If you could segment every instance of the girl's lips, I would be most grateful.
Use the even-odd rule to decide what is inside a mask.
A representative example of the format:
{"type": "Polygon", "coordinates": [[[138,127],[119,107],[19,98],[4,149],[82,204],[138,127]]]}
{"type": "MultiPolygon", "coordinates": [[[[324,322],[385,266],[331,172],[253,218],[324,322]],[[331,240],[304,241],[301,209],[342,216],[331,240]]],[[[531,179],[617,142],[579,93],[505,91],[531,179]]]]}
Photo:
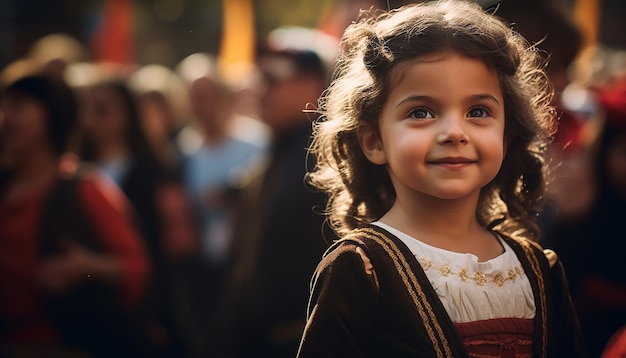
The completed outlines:
{"type": "Polygon", "coordinates": [[[461,170],[475,163],[477,161],[462,157],[445,157],[447,158],[442,158],[426,162],[429,164],[437,166],[437,167],[444,168],[450,170],[461,170]]]}
{"type": "Polygon", "coordinates": [[[430,164],[471,164],[476,162],[476,160],[469,159],[464,157],[446,157],[437,159],[433,160],[427,162],[430,164]]]}

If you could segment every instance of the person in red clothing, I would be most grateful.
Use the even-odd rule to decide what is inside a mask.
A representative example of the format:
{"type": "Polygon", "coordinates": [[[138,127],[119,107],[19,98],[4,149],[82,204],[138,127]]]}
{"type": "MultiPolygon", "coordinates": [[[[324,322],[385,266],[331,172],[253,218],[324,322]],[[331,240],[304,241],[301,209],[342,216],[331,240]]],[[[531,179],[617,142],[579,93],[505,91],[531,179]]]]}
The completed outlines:
{"type": "Polygon", "coordinates": [[[72,162],[63,159],[68,140],[77,120],[76,100],[70,88],[63,83],[41,76],[30,76],[18,80],[9,86],[0,99],[0,152],[7,170],[0,181],[0,356],[64,356],[86,354],[96,357],[116,352],[116,356],[129,356],[140,352],[140,343],[127,340],[123,346],[110,338],[132,325],[119,322],[117,332],[108,332],[96,316],[86,315],[83,322],[68,323],[74,332],[94,332],[91,326],[98,326],[100,338],[99,346],[85,337],[73,340],[67,335],[68,322],[63,320],[71,315],[59,305],[70,305],[77,309],[89,303],[75,295],[90,287],[100,287],[95,292],[111,292],[118,305],[120,312],[107,312],[105,306],[100,316],[119,316],[132,311],[141,300],[149,271],[145,250],[126,210],[126,199],[114,185],[108,185],[93,174],[78,174],[70,182],[72,162]],[[66,221],[66,226],[89,228],[90,237],[69,234],[50,243],[52,235],[48,228],[59,227],[59,221],[66,221]],[[70,208],[71,201],[66,193],[59,194],[56,202],[49,200],[62,187],[61,183],[69,183],[75,198],[74,209],[70,208]]]}

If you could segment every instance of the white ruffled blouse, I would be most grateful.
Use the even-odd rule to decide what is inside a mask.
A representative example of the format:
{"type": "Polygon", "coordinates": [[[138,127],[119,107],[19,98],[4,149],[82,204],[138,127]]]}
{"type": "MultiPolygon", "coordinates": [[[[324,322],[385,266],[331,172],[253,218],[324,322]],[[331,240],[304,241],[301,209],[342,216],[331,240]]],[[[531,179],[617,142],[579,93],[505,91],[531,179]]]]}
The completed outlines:
{"type": "Polygon", "coordinates": [[[404,242],[415,256],[422,267],[453,322],[460,323],[499,318],[516,318],[531,319],[535,317],[535,307],[532,289],[529,281],[523,270],[520,262],[511,247],[502,238],[498,238],[506,251],[495,258],[479,263],[477,256],[469,253],[459,253],[446,250],[426,244],[394,228],[380,222],[374,224],[386,230],[404,242]]]}

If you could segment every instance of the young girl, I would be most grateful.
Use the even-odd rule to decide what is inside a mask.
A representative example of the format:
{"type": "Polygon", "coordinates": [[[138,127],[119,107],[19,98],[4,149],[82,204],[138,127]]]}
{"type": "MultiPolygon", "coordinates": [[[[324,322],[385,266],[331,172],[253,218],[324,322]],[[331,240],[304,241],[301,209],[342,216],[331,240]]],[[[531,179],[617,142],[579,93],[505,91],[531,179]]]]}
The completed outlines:
{"type": "Polygon", "coordinates": [[[328,212],[334,229],[342,238],[331,247],[317,269],[312,285],[308,321],[299,350],[299,357],[346,356],[475,357],[572,357],[584,355],[579,331],[562,268],[554,252],[542,249],[534,242],[540,237],[535,220],[544,187],[542,152],[553,129],[549,84],[540,66],[539,56],[522,37],[472,2],[442,1],[410,6],[385,13],[371,12],[347,28],[335,78],[322,101],[323,119],[316,124],[312,150],[319,164],[310,175],[312,183],[329,194],[328,212]]]}

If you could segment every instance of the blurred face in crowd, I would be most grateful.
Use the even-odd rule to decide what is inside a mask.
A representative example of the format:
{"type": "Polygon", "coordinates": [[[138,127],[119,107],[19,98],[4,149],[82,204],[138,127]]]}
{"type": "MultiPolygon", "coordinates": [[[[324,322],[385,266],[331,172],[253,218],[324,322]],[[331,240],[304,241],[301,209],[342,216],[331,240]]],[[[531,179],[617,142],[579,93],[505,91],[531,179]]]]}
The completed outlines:
{"type": "Polygon", "coordinates": [[[142,123],[144,131],[149,139],[153,141],[160,142],[166,141],[170,135],[173,125],[172,115],[165,99],[155,94],[148,94],[141,97],[140,105],[140,109],[142,116],[142,123]]]}
{"type": "Polygon", "coordinates": [[[20,156],[35,148],[45,147],[53,151],[52,145],[48,137],[47,128],[47,114],[45,109],[41,103],[33,97],[16,93],[10,93],[0,101],[0,115],[2,118],[0,121],[0,137],[1,149],[11,156],[20,156]]]}
{"type": "Polygon", "coordinates": [[[232,103],[229,95],[224,88],[220,88],[209,78],[203,77],[194,81],[191,87],[190,94],[190,100],[193,113],[208,134],[220,134],[225,132],[231,116],[230,109],[232,103]]]}
{"type": "Polygon", "coordinates": [[[317,100],[323,89],[322,80],[311,74],[300,74],[292,60],[286,57],[274,56],[268,56],[259,60],[259,66],[265,78],[266,89],[261,99],[260,115],[262,120],[268,124],[275,133],[280,133],[292,127],[298,126],[305,122],[307,117],[303,111],[307,108],[317,108],[317,100]]]}
{"type": "Polygon", "coordinates": [[[89,93],[85,110],[85,135],[97,146],[109,141],[117,141],[122,139],[126,136],[129,119],[128,114],[120,97],[114,90],[106,87],[96,87],[89,93]]]}
{"type": "Polygon", "coordinates": [[[587,148],[570,148],[566,151],[549,147],[548,153],[549,157],[548,163],[559,163],[551,169],[553,177],[548,183],[548,189],[551,201],[558,210],[560,219],[568,220],[575,219],[587,214],[592,205],[597,193],[597,187],[594,175],[592,161],[587,148]],[[576,196],[571,194],[576,192],[576,196]]]}

